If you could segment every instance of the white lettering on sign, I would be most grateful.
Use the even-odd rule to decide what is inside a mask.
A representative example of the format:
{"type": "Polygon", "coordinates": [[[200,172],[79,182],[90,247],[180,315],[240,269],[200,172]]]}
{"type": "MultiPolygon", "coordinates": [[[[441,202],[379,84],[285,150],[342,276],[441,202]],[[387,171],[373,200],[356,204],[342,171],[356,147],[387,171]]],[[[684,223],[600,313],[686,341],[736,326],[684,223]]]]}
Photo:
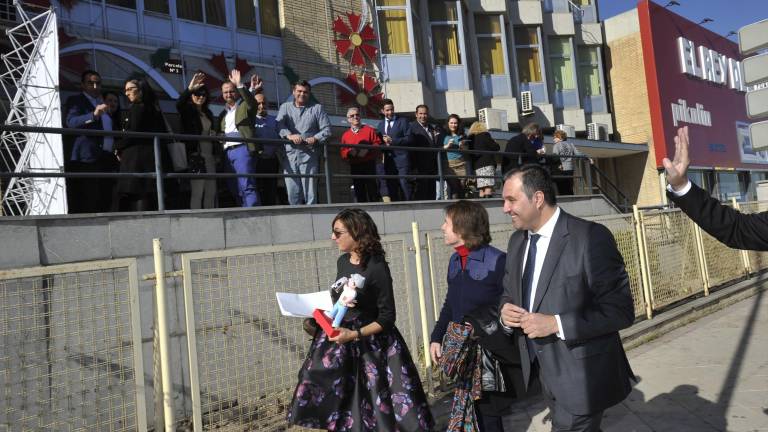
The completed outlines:
{"type": "Polygon", "coordinates": [[[676,128],[679,122],[694,124],[704,126],[711,127],[711,113],[705,110],[702,104],[698,103],[693,107],[688,107],[687,101],[683,99],[678,99],[678,103],[671,103],[673,124],[676,128]]]}
{"type": "Polygon", "coordinates": [[[692,76],[721,85],[727,85],[732,89],[744,92],[746,91],[742,78],[743,74],[741,62],[726,56],[708,48],[703,46],[696,46],[693,42],[683,37],[678,37],[677,39],[679,58],[681,67],[681,71],[685,74],[692,76]]]}

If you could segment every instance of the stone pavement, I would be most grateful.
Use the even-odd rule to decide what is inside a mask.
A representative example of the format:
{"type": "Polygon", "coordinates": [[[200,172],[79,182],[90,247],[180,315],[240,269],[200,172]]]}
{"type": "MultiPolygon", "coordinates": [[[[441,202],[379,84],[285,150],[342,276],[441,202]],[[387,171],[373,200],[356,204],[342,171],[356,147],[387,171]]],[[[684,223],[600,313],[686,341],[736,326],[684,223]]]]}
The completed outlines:
{"type": "MultiPolygon", "coordinates": [[[[768,291],[762,290],[755,295],[668,333],[628,352],[628,357],[639,382],[626,400],[606,412],[603,422],[603,431],[608,432],[663,432],[768,431],[768,291]]],[[[506,432],[529,431],[550,431],[550,425],[546,419],[547,408],[540,399],[519,402],[514,414],[505,419],[506,432]]],[[[435,412],[444,422],[446,413],[450,408],[450,400],[445,399],[435,404],[435,412]]]]}

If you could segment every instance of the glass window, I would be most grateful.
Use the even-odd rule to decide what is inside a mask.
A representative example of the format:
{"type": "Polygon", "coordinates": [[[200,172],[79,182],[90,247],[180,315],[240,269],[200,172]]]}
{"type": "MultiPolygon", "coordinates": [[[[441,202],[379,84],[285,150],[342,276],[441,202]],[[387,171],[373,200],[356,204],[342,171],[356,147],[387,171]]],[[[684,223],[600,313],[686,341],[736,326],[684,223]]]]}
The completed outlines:
{"type": "Polygon", "coordinates": [[[255,5],[253,0],[235,0],[237,28],[242,29],[256,31],[256,22],[255,5]]]}
{"type": "Polygon", "coordinates": [[[432,40],[435,65],[457,65],[461,64],[461,57],[459,47],[459,41],[457,27],[456,25],[432,25],[432,40]]]}
{"type": "Polygon", "coordinates": [[[279,17],[279,11],[278,0],[260,0],[260,15],[261,33],[270,36],[280,37],[281,33],[279,17]]]}
{"type": "Polygon", "coordinates": [[[408,25],[406,13],[406,0],[382,0],[376,3],[378,8],[386,7],[388,9],[380,9],[377,11],[380,36],[381,48],[383,54],[405,54],[410,53],[410,49],[408,37],[408,25]]]}
{"type": "Polygon", "coordinates": [[[206,23],[208,24],[220,26],[226,26],[226,18],[224,0],[205,0],[206,23]]]}
{"type": "Polygon", "coordinates": [[[535,27],[514,27],[515,47],[515,51],[517,62],[518,72],[518,76],[520,83],[543,82],[541,69],[540,45],[537,28],[535,27]]]}
{"type": "Polygon", "coordinates": [[[202,5],[201,0],[177,0],[177,14],[178,18],[196,21],[203,22],[203,18],[202,5]]]}
{"type": "Polygon", "coordinates": [[[475,15],[475,30],[476,34],[499,34],[503,31],[501,30],[500,17],[497,15],[475,15]]]}
{"type": "Polygon", "coordinates": [[[478,44],[481,74],[485,75],[494,74],[505,74],[504,59],[501,37],[496,36],[494,37],[478,37],[478,44]]]}
{"type": "Polygon", "coordinates": [[[602,94],[599,72],[599,60],[597,47],[579,47],[578,59],[579,63],[579,82],[583,95],[588,96],[597,96],[602,94]]]}
{"type": "Polygon", "coordinates": [[[132,9],[136,9],[136,1],[134,0],[106,0],[106,4],[123,7],[132,9]]]}
{"type": "Polygon", "coordinates": [[[168,0],[144,0],[144,7],[147,12],[148,11],[160,13],[165,14],[169,14],[169,9],[168,0]]]}
{"type": "Polygon", "coordinates": [[[430,21],[434,22],[453,21],[458,21],[458,13],[456,1],[452,0],[447,1],[445,0],[429,0],[428,7],[430,21]]]}
{"type": "Polygon", "coordinates": [[[573,73],[572,57],[571,52],[571,43],[569,38],[559,37],[554,37],[549,39],[550,56],[549,56],[555,90],[575,90],[575,83],[573,73]]]}

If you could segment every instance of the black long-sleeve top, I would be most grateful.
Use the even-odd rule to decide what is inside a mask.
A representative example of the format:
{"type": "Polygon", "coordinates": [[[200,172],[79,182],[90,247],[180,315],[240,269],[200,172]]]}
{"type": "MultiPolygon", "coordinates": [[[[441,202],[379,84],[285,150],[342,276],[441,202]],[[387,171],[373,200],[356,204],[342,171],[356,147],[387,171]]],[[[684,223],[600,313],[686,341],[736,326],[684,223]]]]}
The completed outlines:
{"type": "MultiPolygon", "coordinates": [[[[337,279],[357,273],[365,278],[364,288],[357,290],[356,306],[347,310],[346,317],[353,318],[358,318],[366,325],[371,322],[378,322],[385,330],[393,327],[396,319],[396,310],[391,275],[387,262],[383,256],[373,256],[369,258],[366,266],[351,264],[349,253],[339,256],[337,263],[337,279]]],[[[332,299],[335,304],[341,293],[332,292],[332,299]]]]}

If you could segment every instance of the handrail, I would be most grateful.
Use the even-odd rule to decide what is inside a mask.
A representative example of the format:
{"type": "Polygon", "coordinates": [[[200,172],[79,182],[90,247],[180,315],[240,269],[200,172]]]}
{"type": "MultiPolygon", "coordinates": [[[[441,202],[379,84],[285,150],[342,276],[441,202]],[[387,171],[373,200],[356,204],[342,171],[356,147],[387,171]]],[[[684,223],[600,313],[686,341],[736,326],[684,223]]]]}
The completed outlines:
{"type": "MultiPolygon", "coordinates": [[[[136,178],[153,178],[157,180],[157,194],[159,210],[163,210],[163,192],[161,179],[168,178],[207,179],[247,177],[260,178],[324,178],[327,186],[331,184],[331,173],[326,164],[325,170],[322,174],[244,173],[199,173],[163,172],[162,163],[157,162],[155,172],[130,173],[122,172],[91,172],[87,173],[59,172],[45,172],[15,171],[15,167],[8,166],[14,172],[0,172],[0,178],[136,178]]],[[[117,138],[131,138],[152,139],[155,154],[160,155],[160,146],[175,141],[220,141],[267,144],[291,144],[288,139],[252,138],[181,134],[164,132],[109,131],[88,129],[57,128],[6,124],[0,126],[0,132],[23,133],[49,133],[63,135],[92,136],[109,136],[117,138]]],[[[399,150],[410,152],[423,152],[436,154],[438,175],[429,174],[386,175],[332,174],[340,178],[352,178],[399,179],[404,177],[414,179],[435,178],[441,183],[439,199],[443,199],[442,195],[443,185],[446,179],[462,179],[495,178],[497,176],[469,175],[463,176],[443,173],[442,169],[443,153],[456,152],[468,155],[489,155],[507,157],[525,156],[527,153],[480,150],[450,149],[439,147],[384,146],[361,144],[343,144],[336,142],[325,142],[317,145],[323,148],[327,159],[327,147],[339,148],[348,147],[388,151],[399,150]]],[[[544,154],[538,157],[549,160],[560,157],[557,155],[544,154]]],[[[587,156],[571,155],[575,159],[587,159],[587,156]]],[[[558,174],[552,174],[553,179],[568,177],[558,174]]],[[[331,196],[328,192],[328,203],[331,203],[331,196]]],[[[161,157],[155,159],[160,162],[161,157]]]]}
{"type": "Polygon", "coordinates": [[[627,196],[615,185],[605,173],[596,166],[594,164],[590,164],[590,169],[595,171],[598,176],[600,180],[599,182],[594,182],[594,185],[605,195],[607,199],[614,201],[614,199],[604,190],[601,184],[603,182],[610,186],[620,200],[622,202],[614,202],[614,206],[615,205],[624,211],[626,211],[630,208],[629,204],[629,200],[627,196]]]}

